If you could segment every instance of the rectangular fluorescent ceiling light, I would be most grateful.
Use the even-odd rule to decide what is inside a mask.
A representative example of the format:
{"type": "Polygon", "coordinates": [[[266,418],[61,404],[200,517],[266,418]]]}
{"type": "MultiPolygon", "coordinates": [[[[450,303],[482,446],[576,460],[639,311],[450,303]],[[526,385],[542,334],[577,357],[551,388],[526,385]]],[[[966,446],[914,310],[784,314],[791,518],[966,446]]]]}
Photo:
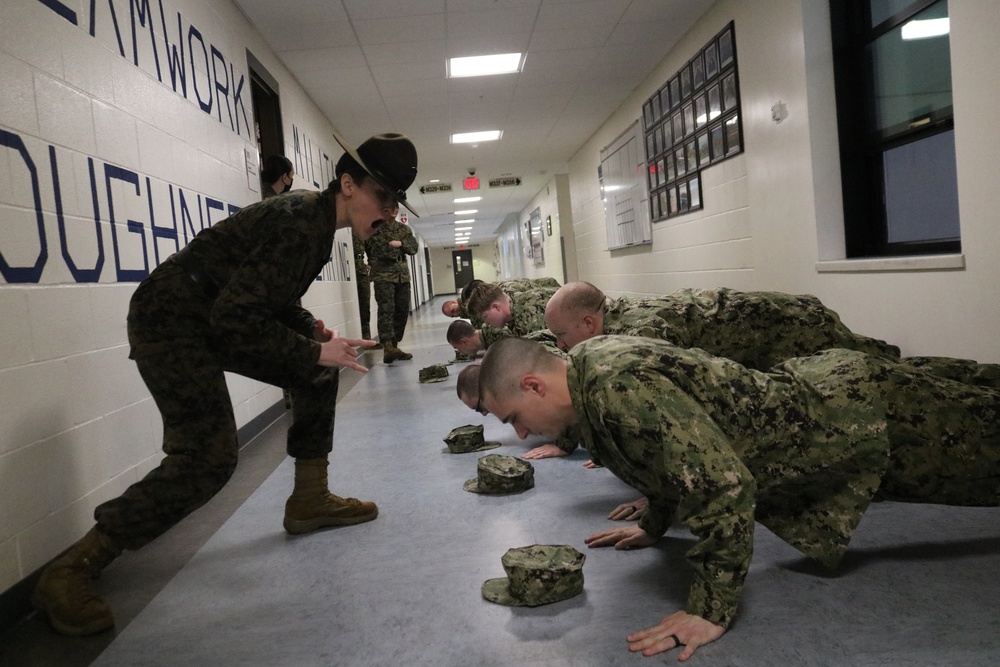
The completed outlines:
{"type": "Polygon", "coordinates": [[[487,141],[499,140],[502,135],[502,131],[498,130],[483,131],[464,133],[456,133],[451,136],[451,143],[455,144],[464,143],[475,143],[487,141]]]}
{"type": "Polygon", "coordinates": [[[469,215],[474,214],[478,212],[478,209],[468,209],[470,210],[466,210],[456,211],[455,210],[454,215],[469,215]]]}
{"type": "Polygon", "coordinates": [[[458,198],[453,200],[453,203],[463,203],[479,201],[483,198],[479,196],[472,197],[458,198]]]}
{"type": "Polygon", "coordinates": [[[461,224],[474,223],[476,219],[465,219],[461,220],[455,220],[453,224],[457,224],[455,225],[461,224]]]}
{"type": "Polygon", "coordinates": [[[449,78],[481,76],[519,72],[523,66],[523,58],[521,53],[508,53],[479,56],[457,57],[449,59],[447,63],[447,72],[449,78]]]}
{"type": "Polygon", "coordinates": [[[472,227],[460,227],[455,229],[456,232],[462,232],[467,231],[472,229],[472,227]]]}
{"type": "Polygon", "coordinates": [[[912,20],[903,25],[901,35],[903,40],[915,40],[941,36],[949,34],[950,28],[950,22],[948,17],[942,18],[918,20],[912,20]]]}

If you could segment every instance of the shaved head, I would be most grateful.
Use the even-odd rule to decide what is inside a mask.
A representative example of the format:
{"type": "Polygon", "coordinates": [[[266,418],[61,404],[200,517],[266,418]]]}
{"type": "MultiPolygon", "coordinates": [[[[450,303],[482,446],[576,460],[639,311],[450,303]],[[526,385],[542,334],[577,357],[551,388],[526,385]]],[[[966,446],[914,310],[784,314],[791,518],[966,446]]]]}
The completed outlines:
{"type": "Polygon", "coordinates": [[[557,346],[564,350],[568,350],[582,341],[603,333],[603,321],[606,298],[604,293],[590,282],[574,281],[567,284],[557,290],[546,306],[545,315],[546,325],[555,337],[557,346]]]}

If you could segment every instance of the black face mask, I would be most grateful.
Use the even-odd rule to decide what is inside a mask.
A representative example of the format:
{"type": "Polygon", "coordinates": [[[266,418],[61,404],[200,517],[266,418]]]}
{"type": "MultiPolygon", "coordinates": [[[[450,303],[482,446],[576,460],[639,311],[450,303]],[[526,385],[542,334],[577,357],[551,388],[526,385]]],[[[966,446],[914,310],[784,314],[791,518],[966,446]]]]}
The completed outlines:
{"type": "Polygon", "coordinates": [[[292,178],[292,182],[290,182],[283,192],[283,193],[287,193],[288,192],[292,189],[293,180],[292,178]]]}

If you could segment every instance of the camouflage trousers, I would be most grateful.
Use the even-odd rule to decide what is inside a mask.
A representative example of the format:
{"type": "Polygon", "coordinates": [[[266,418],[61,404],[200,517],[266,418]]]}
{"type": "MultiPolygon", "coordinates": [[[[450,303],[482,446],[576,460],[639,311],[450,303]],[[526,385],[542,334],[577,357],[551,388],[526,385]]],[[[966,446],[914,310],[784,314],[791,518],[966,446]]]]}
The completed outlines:
{"type": "Polygon", "coordinates": [[[920,370],[906,363],[878,362],[876,377],[884,401],[890,449],[890,462],[877,495],[894,500],[968,506],[1000,507],[1000,392],[982,378],[995,378],[999,367],[994,364],[982,364],[956,359],[950,369],[955,372],[951,380],[937,375],[946,360],[939,358],[938,364],[927,364],[928,358],[920,358],[920,370]],[[961,376],[957,370],[964,367],[967,373],[961,376]]]}
{"type": "Polygon", "coordinates": [[[361,325],[362,337],[366,339],[371,339],[370,320],[371,296],[370,279],[368,274],[356,273],[357,279],[358,300],[361,325]]]}
{"type": "Polygon", "coordinates": [[[403,337],[409,316],[410,296],[410,283],[406,282],[396,283],[376,279],[374,289],[377,306],[377,324],[380,341],[387,341],[392,340],[398,343],[403,337]]]}
{"type": "Polygon", "coordinates": [[[198,316],[203,303],[194,303],[173,292],[173,298],[150,294],[133,297],[128,332],[138,370],[160,412],[163,424],[163,459],[157,467],[127,489],[120,497],[103,503],[94,510],[98,527],[128,549],[137,549],[159,536],[214,496],[225,485],[236,468],[238,453],[237,429],[224,372],[229,371],[291,390],[294,420],[287,433],[287,453],[294,458],[321,458],[331,452],[340,369],[315,366],[307,380],[293,375],[279,363],[244,355],[212,337],[198,316]],[[164,340],[165,330],[175,335],[174,340],[164,340]]]}
{"type": "Polygon", "coordinates": [[[854,350],[890,359],[899,359],[899,348],[880,340],[856,334],[840,321],[840,317],[814,296],[759,292],[740,292],[721,289],[713,324],[706,327],[704,340],[695,341],[694,346],[701,347],[711,352],[715,348],[727,350],[734,355],[713,353],[729,357],[748,367],[765,370],[790,358],[810,355],[821,350],[839,348],[854,350]],[[740,332],[738,340],[726,339],[726,333],[740,332]]]}

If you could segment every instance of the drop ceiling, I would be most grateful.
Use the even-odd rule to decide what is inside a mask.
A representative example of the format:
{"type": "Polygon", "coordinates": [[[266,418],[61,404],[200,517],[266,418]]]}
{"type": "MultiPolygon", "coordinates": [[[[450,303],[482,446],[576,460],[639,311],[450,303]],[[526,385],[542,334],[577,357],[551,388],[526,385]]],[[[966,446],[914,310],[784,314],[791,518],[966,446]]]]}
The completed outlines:
{"type": "Polygon", "coordinates": [[[468,244],[490,244],[508,215],[518,215],[555,175],[566,171],[567,163],[715,0],[285,0],[234,0],[334,127],[355,145],[378,132],[401,132],[413,139],[419,154],[418,176],[407,197],[421,217],[409,222],[431,247],[455,246],[453,211],[475,207],[473,229],[468,244]],[[446,58],[512,52],[527,53],[521,73],[461,79],[446,79],[446,58]],[[501,140],[474,145],[450,144],[452,133],[502,129],[501,140]],[[452,192],[420,193],[434,178],[452,186],[452,192]],[[465,192],[462,184],[472,168],[481,181],[479,190],[465,192]],[[489,180],[518,180],[521,185],[490,188],[489,180]],[[481,202],[456,205],[454,198],[481,195],[481,202]]]}

